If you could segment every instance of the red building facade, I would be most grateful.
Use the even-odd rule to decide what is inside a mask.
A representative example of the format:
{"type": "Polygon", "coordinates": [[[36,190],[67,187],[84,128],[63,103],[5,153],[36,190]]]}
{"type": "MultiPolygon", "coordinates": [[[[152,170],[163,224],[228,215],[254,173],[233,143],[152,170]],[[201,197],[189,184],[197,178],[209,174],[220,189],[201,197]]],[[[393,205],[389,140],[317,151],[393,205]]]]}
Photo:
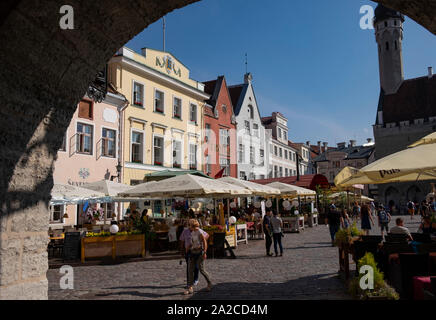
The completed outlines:
{"type": "Polygon", "coordinates": [[[237,178],[236,123],[235,117],[233,111],[233,107],[226,81],[224,76],[220,76],[215,80],[204,82],[205,86],[205,92],[211,95],[211,99],[207,100],[204,109],[204,128],[205,132],[204,151],[204,173],[213,178],[223,176],[229,176],[237,178]]]}

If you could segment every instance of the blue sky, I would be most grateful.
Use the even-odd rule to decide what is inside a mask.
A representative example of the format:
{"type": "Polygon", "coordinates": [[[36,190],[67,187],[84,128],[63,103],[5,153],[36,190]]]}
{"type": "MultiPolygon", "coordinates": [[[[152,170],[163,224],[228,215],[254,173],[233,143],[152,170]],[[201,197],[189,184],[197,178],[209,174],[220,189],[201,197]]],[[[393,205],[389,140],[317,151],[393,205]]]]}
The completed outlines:
{"type": "MultiPolygon", "coordinates": [[[[191,70],[191,78],[200,81],[214,80],[218,75],[225,75],[229,85],[241,83],[245,72],[245,53],[248,53],[248,71],[253,74],[253,83],[260,110],[262,116],[270,115],[272,111],[279,111],[289,118],[289,139],[298,142],[311,141],[314,145],[318,140],[327,141],[331,147],[339,142],[355,139],[359,143],[366,143],[366,138],[373,137],[372,128],[375,118],[379,92],[378,58],[374,30],[362,30],[359,25],[362,16],[359,11],[362,5],[370,5],[375,8],[377,4],[367,0],[308,0],[304,1],[288,0],[203,0],[166,15],[166,49],[173,54],[191,70]]],[[[436,67],[436,37],[412,20],[406,17],[404,28],[403,52],[406,78],[412,78],[426,75],[428,66],[436,67]]],[[[139,52],[143,46],[162,50],[162,20],[158,20],[125,45],[139,52]]]]}

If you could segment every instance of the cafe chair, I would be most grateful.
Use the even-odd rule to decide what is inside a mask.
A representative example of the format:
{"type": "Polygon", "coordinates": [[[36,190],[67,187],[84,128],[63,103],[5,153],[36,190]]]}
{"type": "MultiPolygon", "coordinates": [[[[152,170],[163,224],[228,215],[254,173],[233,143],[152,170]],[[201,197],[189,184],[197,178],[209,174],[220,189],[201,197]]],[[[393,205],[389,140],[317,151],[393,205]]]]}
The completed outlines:
{"type": "Polygon", "coordinates": [[[417,242],[424,243],[432,243],[430,234],[415,233],[411,233],[413,240],[417,242]]]}
{"type": "Polygon", "coordinates": [[[373,242],[378,244],[382,242],[383,241],[383,237],[378,235],[363,235],[362,237],[362,241],[365,242],[373,242]]]}
{"type": "Polygon", "coordinates": [[[404,234],[393,234],[389,233],[385,238],[385,242],[392,243],[407,243],[408,241],[408,236],[404,234]]]}
{"type": "Polygon", "coordinates": [[[213,243],[210,247],[212,251],[212,258],[215,258],[215,252],[218,251],[219,256],[222,257],[224,256],[224,247],[226,234],[224,232],[220,233],[222,232],[218,233],[214,233],[213,236],[213,243]]]}
{"type": "Polygon", "coordinates": [[[413,296],[413,277],[418,276],[429,276],[429,254],[414,254],[400,253],[399,255],[401,270],[401,275],[403,296],[408,299],[411,299],[413,296]]]}

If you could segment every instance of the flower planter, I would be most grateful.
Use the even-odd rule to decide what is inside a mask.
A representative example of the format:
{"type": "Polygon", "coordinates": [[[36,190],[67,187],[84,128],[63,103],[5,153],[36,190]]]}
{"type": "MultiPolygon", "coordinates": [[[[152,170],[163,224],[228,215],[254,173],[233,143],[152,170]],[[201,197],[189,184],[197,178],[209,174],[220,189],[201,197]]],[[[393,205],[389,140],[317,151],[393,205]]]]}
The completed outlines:
{"type": "Polygon", "coordinates": [[[81,261],[84,262],[88,258],[100,258],[111,257],[112,259],[116,259],[116,257],[129,256],[140,256],[145,257],[145,235],[141,234],[134,235],[127,235],[99,237],[84,237],[81,241],[81,261]]]}

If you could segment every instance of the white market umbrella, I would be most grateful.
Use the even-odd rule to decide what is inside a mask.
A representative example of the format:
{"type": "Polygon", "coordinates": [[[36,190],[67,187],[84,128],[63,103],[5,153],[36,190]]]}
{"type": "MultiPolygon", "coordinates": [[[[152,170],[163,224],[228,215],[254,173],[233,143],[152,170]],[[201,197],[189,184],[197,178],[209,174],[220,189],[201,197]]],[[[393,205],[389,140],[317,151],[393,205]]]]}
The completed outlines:
{"type": "Polygon", "coordinates": [[[222,181],[237,186],[248,189],[252,194],[252,195],[263,196],[273,196],[280,195],[281,191],[278,189],[265,185],[263,185],[256,183],[231,177],[224,177],[219,179],[218,180],[218,181],[222,181]]]}
{"type": "Polygon", "coordinates": [[[312,190],[300,187],[293,185],[287,184],[280,182],[273,182],[266,185],[280,190],[282,196],[294,197],[299,196],[312,196],[316,195],[316,192],[312,190]]]}
{"type": "Polygon", "coordinates": [[[133,188],[133,186],[128,185],[108,180],[103,180],[95,182],[91,183],[88,183],[82,186],[84,188],[93,190],[99,192],[104,193],[106,196],[113,197],[117,196],[119,192],[120,193],[128,191],[128,190],[133,188]]]}
{"type": "Polygon", "coordinates": [[[143,184],[144,185],[132,189],[125,193],[120,193],[119,196],[151,198],[161,197],[166,198],[182,197],[187,198],[223,197],[240,196],[244,196],[251,195],[251,192],[244,188],[224,182],[195,175],[186,174],[151,183],[143,184]]]}
{"type": "Polygon", "coordinates": [[[101,202],[110,201],[104,193],[84,188],[71,185],[59,184],[54,184],[53,188],[51,192],[51,197],[50,204],[54,205],[75,204],[83,203],[87,201],[94,202],[101,202]]]}

